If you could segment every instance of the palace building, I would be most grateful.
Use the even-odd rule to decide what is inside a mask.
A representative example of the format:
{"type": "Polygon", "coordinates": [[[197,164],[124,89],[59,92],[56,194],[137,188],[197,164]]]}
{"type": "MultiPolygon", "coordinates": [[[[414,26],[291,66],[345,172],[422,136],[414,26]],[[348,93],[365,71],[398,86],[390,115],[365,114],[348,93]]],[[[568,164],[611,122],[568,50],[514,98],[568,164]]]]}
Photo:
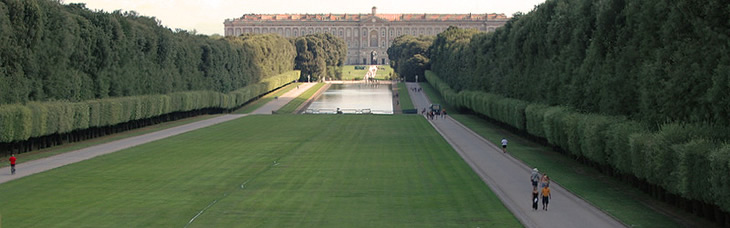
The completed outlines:
{"type": "Polygon", "coordinates": [[[348,53],[346,61],[347,65],[362,64],[388,64],[387,49],[396,37],[406,34],[417,36],[421,35],[434,36],[451,26],[474,29],[486,32],[490,32],[503,25],[510,19],[503,14],[377,14],[375,6],[370,14],[246,14],[239,18],[224,20],[225,36],[237,36],[244,34],[275,33],[285,37],[295,37],[309,34],[324,33],[330,33],[343,39],[348,46],[348,53]]]}

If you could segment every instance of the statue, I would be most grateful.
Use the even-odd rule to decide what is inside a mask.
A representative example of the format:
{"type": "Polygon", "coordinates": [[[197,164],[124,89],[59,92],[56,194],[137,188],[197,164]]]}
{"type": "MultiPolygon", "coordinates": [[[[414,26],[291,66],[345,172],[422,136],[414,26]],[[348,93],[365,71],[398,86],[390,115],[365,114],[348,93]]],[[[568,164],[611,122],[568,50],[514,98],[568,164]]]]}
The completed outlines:
{"type": "Polygon", "coordinates": [[[377,65],[377,53],[374,49],[370,54],[371,54],[371,64],[373,65],[377,65]]]}

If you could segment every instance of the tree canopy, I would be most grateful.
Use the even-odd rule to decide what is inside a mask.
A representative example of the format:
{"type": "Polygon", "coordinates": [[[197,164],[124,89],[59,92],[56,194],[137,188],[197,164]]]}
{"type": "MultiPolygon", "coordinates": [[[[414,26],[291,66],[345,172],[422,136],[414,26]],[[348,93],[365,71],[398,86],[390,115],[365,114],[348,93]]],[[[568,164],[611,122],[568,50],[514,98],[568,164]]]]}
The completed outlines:
{"type": "Polygon", "coordinates": [[[728,226],[730,207],[727,174],[730,169],[730,95],[730,8],[724,0],[699,1],[683,0],[601,0],[548,0],[527,14],[518,14],[492,34],[452,28],[440,33],[429,50],[432,70],[426,74],[429,81],[451,105],[473,111],[512,128],[542,139],[574,158],[596,166],[604,171],[629,176],[632,182],[656,197],[686,209],[691,202],[691,210],[728,226]]]}
{"type": "Polygon", "coordinates": [[[526,15],[518,14],[494,33],[483,33],[451,28],[439,34],[430,50],[432,68],[452,89],[484,91],[523,100],[553,105],[568,105],[582,111],[616,115],[624,115],[649,123],[655,127],[667,122],[705,122],[730,125],[730,101],[728,97],[730,72],[730,9],[724,1],[714,0],[701,2],[686,0],[635,1],[615,0],[598,1],[580,0],[548,0],[526,15]]]}
{"type": "Polygon", "coordinates": [[[301,81],[307,81],[307,76],[311,76],[311,81],[317,81],[325,77],[332,79],[340,79],[342,75],[341,67],[344,65],[347,54],[347,47],[345,41],[338,37],[325,32],[318,34],[311,34],[304,36],[297,37],[291,40],[296,47],[297,55],[295,61],[295,69],[301,70],[301,81]]]}
{"type": "Polygon", "coordinates": [[[388,48],[387,53],[389,57],[391,66],[398,75],[408,81],[414,81],[416,75],[420,75],[422,80],[425,80],[425,70],[430,67],[430,61],[428,51],[429,48],[433,42],[434,38],[433,36],[421,36],[417,37],[409,35],[403,35],[398,37],[394,40],[392,45],[388,48]]]}
{"type": "Polygon", "coordinates": [[[271,34],[223,38],[217,37],[212,38],[182,30],[173,31],[160,25],[159,21],[153,17],[140,16],[135,12],[115,12],[91,11],[82,4],[63,5],[53,0],[1,0],[0,5],[0,104],[23,103],[33,101],[67,100],[72,102],[103,98],[204,90],[227,93],[257,82],[264,78],[292,70],[296,51],[286,38],[271,34]]]}

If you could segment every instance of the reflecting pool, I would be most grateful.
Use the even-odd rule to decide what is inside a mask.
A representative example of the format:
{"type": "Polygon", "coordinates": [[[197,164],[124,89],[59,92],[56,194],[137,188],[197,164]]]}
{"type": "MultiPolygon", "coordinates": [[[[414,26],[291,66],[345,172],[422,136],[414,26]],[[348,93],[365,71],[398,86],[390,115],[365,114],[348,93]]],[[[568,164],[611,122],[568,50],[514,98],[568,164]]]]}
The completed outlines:
{"type": "Polygon", "coordinates": [[[393,114],[393,94],[391,84],[331,84],[327,90],[317,98],[313,102],[304,113],[336,113],[338,109],[343,113],[363,113],[386,114],[393,114]]]}

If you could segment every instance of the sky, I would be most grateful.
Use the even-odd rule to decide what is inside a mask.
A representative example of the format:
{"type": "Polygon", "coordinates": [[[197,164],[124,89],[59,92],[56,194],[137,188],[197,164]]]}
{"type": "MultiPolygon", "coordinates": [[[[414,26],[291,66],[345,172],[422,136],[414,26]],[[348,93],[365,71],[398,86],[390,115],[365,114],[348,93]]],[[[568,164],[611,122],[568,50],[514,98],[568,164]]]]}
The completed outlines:
{"type": "Polygon", "coordinates": [[[403,0],[363,0],[359,1],[347,0],[313,0],[305,1],[283,0],[63,0],[64,4],[75,3],[85,3],[88,9],[110,12],[115,10],[130,11],[135,11],[141,15],[154,17],[160,20],[164,26],[173,29],[182,29],[208,35],[224,33],[223,22],[227,19],[232,19],[240,17],[244,14],[266,14],[287,13],[291,14],[308,13],[313,14],[328,13],[369,14],[373,6],[377,7],[377,13],[391,14],[404,13],[439,13],[468,14],[501,13],[510,16],[517,12],[527,13],[546,0],[403,0]]]}

